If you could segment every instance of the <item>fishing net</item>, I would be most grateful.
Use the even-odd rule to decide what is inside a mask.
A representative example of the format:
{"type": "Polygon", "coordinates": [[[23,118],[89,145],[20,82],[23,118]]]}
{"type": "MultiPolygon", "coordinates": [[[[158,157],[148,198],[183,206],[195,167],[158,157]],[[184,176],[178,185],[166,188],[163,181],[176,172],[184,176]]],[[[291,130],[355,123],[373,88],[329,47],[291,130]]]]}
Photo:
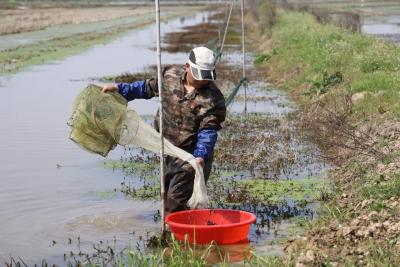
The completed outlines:
{"type": "MultiPolygon", "coordinates": [[[[94,85],[90,85],[78,95],[75,101],[73,112],[67,124],[71,127],[70,138],[86,150],[105,156],[118,144],[125,146],[132,145],[138,146],[156,153],[159,153],[161,146],[160,134],[154,129],[143,121],[137,113],[133,110],[127,110],[127,102],[118,92],[110,93],[103,93],[100,87],[94,85]]],[[[188,202],[188,206],[192,209],[205,208],[208,206],[208,200],[202,167],[191,154],[175,146],[164,138],[164,153],[187,162],[194,168],[195,172],[194,186],[192,195],[188,202]]]]}
{"type": "Polygon", "coordinates": [[[115,92],[106,94],[102,93],[100,87],[94,85],[90,85],[78,95],[74,103],[73,112],[67,124],[71,127],[70,138],[72,140],[88,151],[96,153],[105,157],[117,144],[122,123],[126,116],[127,102],[120,94],[115,92]]]}

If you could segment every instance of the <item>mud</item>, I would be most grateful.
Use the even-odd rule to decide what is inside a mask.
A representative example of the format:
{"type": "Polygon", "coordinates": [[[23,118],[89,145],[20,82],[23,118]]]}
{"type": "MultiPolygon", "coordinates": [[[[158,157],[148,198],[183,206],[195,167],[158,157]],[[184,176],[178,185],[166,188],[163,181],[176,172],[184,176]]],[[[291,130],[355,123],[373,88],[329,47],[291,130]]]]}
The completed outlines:
{"type": "Polygon", "coordinates": [[[387,265],[395,266],[399,264],[400,243],[398,239],[400,232],[399,218],[400,214],[399,205],[399,190],[400,180],[398,172],[399,155],[395,149],[399,134],[399,123],[387,122],[379,127],[374,123],[369,122],[362,127],[371,129],[367,132],[376,140],[380,140],[385,136],[386,142],[379,147],[387,154],[386,158],[380,158],[368,153],[353,153],[349,160],[344,163],[332,173],[332,179],[339,191],[333,201],[329,204],[328,209],[333,213],[324,215],[324,220],[312,229],[303,240],[296,241],[287,248],[289,253],[294,253],[297,264],[316,264],[329,261],[333,264],[340,265],[346,262],[352,262],[359,266],[369,264],[373,266],[378,266],[383,262],[387,265]],[[315,257],[306,257],[312,253],[315,257]]]}
{"type": "MultiPolygon", "coordinates": [[[[183,31],[175,32],[170,33],[165,36],[163,41],[168,45],[162,50],[172,53],[181,52],[185,52],[190,51],[193,47],[198,46],[206,46],[216,51],[220,44],[222,40],[225,28],[224,29],[225,25],[219,25],[218,23],[206,22],[198,25],[185,27],[183,31]]],[[[237,23],[231,21],[228,29],[228,33],[225,42],[225,46],[231,46],[240,43],[241,38],[237,23]]]]}
{"type": "Polygon", "coordinates": [[[124,17],[146,15],[150,15],[153,11],[151,7],[129,8],[118,7],[72,8],[61,8],[57,7],[49,8],[34,8],[2,9],[0,6],[0,35],[42,30],[48,27],[61,25],[72,24],[90,23],[108,20],[118,19],[124,17]]]}

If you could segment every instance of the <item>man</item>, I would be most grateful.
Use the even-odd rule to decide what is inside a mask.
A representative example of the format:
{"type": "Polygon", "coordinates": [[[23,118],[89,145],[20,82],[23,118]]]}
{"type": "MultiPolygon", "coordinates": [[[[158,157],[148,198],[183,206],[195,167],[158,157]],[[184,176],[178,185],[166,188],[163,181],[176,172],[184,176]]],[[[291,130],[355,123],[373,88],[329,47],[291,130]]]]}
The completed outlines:
{"type": "MultiPolygon", "coordinates": [[[[205,47],[196,47],[190,52],[189,59],[182,70],[175,66],[166,67],[163,72],[163,112],[164,137],[180,148],[194,155],[198,163],[203,166],[206,182],[210,174],[213,157],[213,151],[217,138],[217,131],[221,129],[221,123],[225,120],[226,110],[224,97],[213,81],[217,79],[214,65],[215,59],[212,51],[205,47]]],[[[169,213],[187,209],[186,205],[193,192],[194,170],[188,163],[176,158],[168,156],[165,159],[165,212],[169,213]]],[[[107,85],[103,86],[103,92],[117,91],[129,101],[135,99],[149,99],[158,95],[157,81],[153,79],[131,83],[121,83],[113,85],[107,85]]],[[[155,128],[159,132],[159,110],[155,119],[155,128]]]]}

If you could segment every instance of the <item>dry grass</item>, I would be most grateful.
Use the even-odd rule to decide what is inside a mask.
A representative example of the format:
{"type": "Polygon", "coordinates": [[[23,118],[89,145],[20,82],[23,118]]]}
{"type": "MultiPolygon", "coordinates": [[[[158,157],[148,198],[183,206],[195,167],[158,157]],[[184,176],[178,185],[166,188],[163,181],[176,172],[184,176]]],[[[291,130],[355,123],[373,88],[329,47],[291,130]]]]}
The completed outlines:
{"type": "Polygon", "coordinates": [[[103,21],[108,20],[131,16],[135,16],[147,14],[153,11],[152,7],[147,7],[130,8],[124,7],[107,7],[85,8],[42,8],[8,9],[0,9],[0,34],[8,34],[40,30],[50,26],[66,24],[78,24],[82,23],[103,21]]]}

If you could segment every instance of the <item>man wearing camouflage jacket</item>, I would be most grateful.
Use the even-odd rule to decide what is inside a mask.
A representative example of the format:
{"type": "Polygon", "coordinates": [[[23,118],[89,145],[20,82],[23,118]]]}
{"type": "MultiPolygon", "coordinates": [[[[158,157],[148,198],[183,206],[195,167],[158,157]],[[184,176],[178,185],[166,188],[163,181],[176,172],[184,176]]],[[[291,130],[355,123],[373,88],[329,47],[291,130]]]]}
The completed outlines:
{"type": "MultiPolygon", "coordinates": [[[[164,137],[180,148],[192,154],[203,167],[205,180],[209,178],[213,159],[213,151],[217,138],[217,131],[221,129],[221,123],[225,120],[226,110],[224,97],[213,81],[217,79],[214,64],[215,59],[212,51],[205,47],[196,47],[190,52],[189,59],[182,69],[175,66],[167,66],[163,72],[163,112],[164,137]]],[[[169,213],[187,209],[186,205],[193,191],[194,175],[194,169],[186,162],[174,157],[166,156],[165,161],[165,212],[169,213]]],[[[129,101],[136,99],[149,99],[158,95],[157,80],[149,79],[132,83],[121,83],[114,85],[104,85],[103,92],[117,91],[129,101]]],[[[159,110],[155,119],[155,129],[159,131],[159,110]]]]}

